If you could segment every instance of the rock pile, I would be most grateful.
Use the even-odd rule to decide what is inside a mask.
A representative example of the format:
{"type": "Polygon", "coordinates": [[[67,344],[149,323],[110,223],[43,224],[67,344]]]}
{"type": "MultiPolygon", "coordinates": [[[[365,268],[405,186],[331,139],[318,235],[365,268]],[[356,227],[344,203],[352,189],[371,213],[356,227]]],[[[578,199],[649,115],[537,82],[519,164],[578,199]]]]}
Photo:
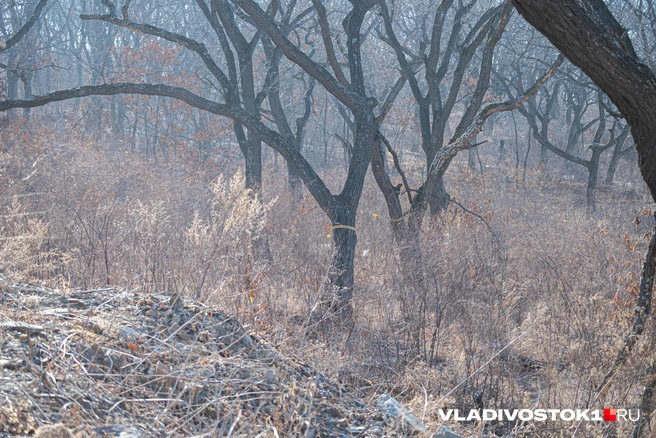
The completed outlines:
{"type": "Polygon", "coordinates": [[[239,323],[221,311],[178,296],[142,295],[109,288],[65,294],[38,286],[14,284],[4,280],[0,284],[0,436],[32,435],[43,438],[182,436],[245,436],[368,437],[426,435],[427,429],[394,399],[385,396],[370,405],[353,397],[338,384],[296,359],[282,355],[262,341],[247,333],[239,323]]]}

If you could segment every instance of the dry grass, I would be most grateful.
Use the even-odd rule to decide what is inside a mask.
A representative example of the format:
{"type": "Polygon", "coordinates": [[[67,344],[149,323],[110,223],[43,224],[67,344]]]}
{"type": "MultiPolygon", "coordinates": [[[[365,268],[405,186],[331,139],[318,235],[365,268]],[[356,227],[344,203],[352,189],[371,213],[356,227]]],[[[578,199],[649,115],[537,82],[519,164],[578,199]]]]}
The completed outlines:
{"type": "Polygon", "coordinates": [[[65,292],[12,282],[0,276],[0,347],[3,357],[0,366],[0,392],[3,402],[0,406],[0,436],[33,434],[42,438],[96,438],[108,436],[233,436],[238,437],[301,436],[312,432],[320,436],[352,435],[367,430],[367,437],[394,434],[393,425],[384,424],[374,406],[367,406],[350,396],[339,385],[313,370],[297,358],[279,354],[264,342],[246,333],[240,324],[219,309],[175,296],[131,293],[111,288],[65,292]]]}
{"type": "MultiPolygon", "coordinates": [[[[604,400],[595,400],[595,391],[630,326],[642,259],[653,224],[651,203],[634,171],[618,176],[619,184],[599,191],[600,210],[589,216],[584,207],[584,182],[562,177],[557,163],[527,171],[526,182],[510,168],[500,164],[481,175],[466,170],[464,163],[454,162],[446,178],[453,197],[484,218],[485,222],[453,205],[443,219],[425,222],[422,243],[427,288],[418,292],[402,282],[404,265],[397,255],[381,195],[369,178],[358,215],[358,257],[356,261],[356,324],[345,332],[324,331],[321,325],[308,325],[309,316],[321,295],[332,249],[327,220],[309,196],[295,206],[286,192],[283,172],[266,169],[263,206],[242,190],[240,177],[233,161],[198,162],[185,155],[150,160],[119,148],[83,146],[74,137],[54,148],[34,140],[33,150],[8,150],[2,156],[3,200],[12,206],[11,217],[1,218],[3,236],[32,236],[27,244],[12,240],[0,241],[0,256],[7,271],[56,286],[92,288],[112,284],[125,290],[189,295],[237,313],[248,329],[261,333],[282,350],[302,356],[318,370],[337,377],[356,394],[368,398],[386,391],[407,401],[427,424],[438,425],[437,407],[473,408],[472,394],[482,392],[486,408],[533,408],[636,407],[642,389],[640,382],[653,351],[651,326],[604,400]],[[253,261],[249,247],[259,236],[266,236],[275,261],[269,264],[253,261]],[[23,181],[36,155],[40,157],[38,173],[23,181]],[[48,195],[16,198],[15,194],[43,193],[48,195]],[[43,211],[38,217],[15,215],[43,211]]],[[[556,429],[531,432],[532,436],[570,436],[575,425],[559,424],[556,429]]],[[[332,187],[342,180],[341,169],[320,171],[332,187]]],[[[610,430],[581,427],[576,436],[594,436],[610,430]]],[[[483,154],[483,162],[496,162],[483,154]]]]}

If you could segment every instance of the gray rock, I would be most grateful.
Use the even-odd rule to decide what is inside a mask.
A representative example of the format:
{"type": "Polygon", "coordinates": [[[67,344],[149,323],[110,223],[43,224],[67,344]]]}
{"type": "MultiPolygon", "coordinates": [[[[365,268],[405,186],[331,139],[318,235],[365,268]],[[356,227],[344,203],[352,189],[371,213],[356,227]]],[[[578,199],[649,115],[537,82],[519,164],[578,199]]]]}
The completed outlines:
{"type": "Polygon", "coordinates": [[[139,336],[139,332],[129,327],[125,326],[124,326],[119,329],[118,333],[118,337],[120,340],[133,341],[134,341],[138,340],[139,336]]]}
{"type": "Polygon", "coordinates": [[[28,334],[38,334],[42,332],[44,328],[43,326],[29,324],[22,322],[8,321],[10,322],[5,322],[1,324],[4,329],[10,331],[16,331],[28,334]]]}
{"type": "Polygon", "coordinates": [[[444,426],[440,426],[431,436],[431,438],[462,438],[461,436],[451,431],[448,427],[444,426]]]}
{"type": "Polygon", "coordinates": [[[426,433],[429,431],[423,423],[398,401],[392,397],[386,394],[379,397],[376,403],[378,408],[381,410],[386,421],[388,422],[400,424],[403,429],[409,432],[420,433],[426,433]]]}
{"type": "Polygon", "coordinates": [[[104,437],[129,438],[140,438],[144,437],[143,432],[131,426],[119,425],[115,425],[111,426],[104,426],[93,429],[100,436],[104,437]]]}

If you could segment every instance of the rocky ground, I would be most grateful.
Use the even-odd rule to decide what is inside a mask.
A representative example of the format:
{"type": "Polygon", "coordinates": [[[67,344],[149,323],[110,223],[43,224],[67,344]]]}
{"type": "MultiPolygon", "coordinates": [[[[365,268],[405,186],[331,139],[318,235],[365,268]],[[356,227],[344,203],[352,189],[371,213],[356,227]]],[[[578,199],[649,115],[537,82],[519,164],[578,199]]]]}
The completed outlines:
{"type": "Polygon", "coordinates": [[[249,436],[363,437],[410,436],[457,437],[444,428],[430,435],[424,426],[393,398],[385,396],[369,402],[355,399],[337,383],[315,371],[298,359],[281,354],[261,339],[247,333],[239,323],[223,312],[177,296],[141,295],[111,288],[61,293],[40,286],[17,284],[0,277],[0,437],[32,435],[43,438],[52,437],[249,436]]]}

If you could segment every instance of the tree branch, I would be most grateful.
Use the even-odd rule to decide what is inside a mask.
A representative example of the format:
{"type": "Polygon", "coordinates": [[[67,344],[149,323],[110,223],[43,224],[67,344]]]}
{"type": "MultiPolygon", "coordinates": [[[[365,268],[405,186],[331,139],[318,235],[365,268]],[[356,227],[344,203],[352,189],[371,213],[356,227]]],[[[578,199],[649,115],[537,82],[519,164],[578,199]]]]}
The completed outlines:
{"type": "Polygon", "coordinates": [[[468,149],[472,147],[472,142],[481,131],[484,123],[491,115],[499,112],[510,111],[516,109],[537,93],[556,72],[565,59],[561,53],[551,68],[546,71],[525,93],[514,99],[505,102],[488,105],[479,112],[474,121],[465,131],[462,136],[450,144],[440,150],[431,164],[429,172],[429,179],[433,174],[441,176],[445,170],[445,164],[460,151],[468,149]]]}
{"type": "Polygon", "coordinates": [[[159,84],[119,83],[113,84],[91,85],[56,91],[27,100],[6,100],[0,102],[0,112],[15,108],[33,108],[43,106],[50,103],[83,97],[99,95],[136,94],[142,95],[170,97],[184,102],[193,107],[218,115],[228,117],[243,125],[251,132],[281,154],[302,180],[319,205],[331,219],[336,217],[336,204],[332,194],[304,157],[282,136],[265,125],[256,117],[234,104],[222,104],[208,100],[183,88],[159,84]]]}
{"type": "Polygon", "coordinates": [[[40,0],[29,19],[18,31],[15,35],[4,42],[0,41],[0,53],[7,50],[15,45],[27,34],[37,21],[40,15],[48,0],[40,0]]]}
{"type": "Polygon", "coordinates": [[[350,86],[338,62],[330,33],[330,29],[325,8],[320,0],[312,0],[312,3],[316,9],[319,20],[319,25],[321,30],[321,34],[326,52],[327,57],[336,78],[342,85],[348,89],[350,86]]]}
{"type": "Polygon", "coordinates": [[[275,21],[262,10],[257,3],[252,0],[232,0],[237,4],[267,33],[277,47],[284,53],[286,57],[299,66],[318,81],[322,85],[332,94],[351,109],[354,109],[363,103],[358,97],[343,85],[325,69],[311,59],[304,53],[286,38],[276,24],[275,21]]]}
{"type": "Polygon", "coordinates": [[[81,14],[79,19],[86,20],[95,20],[107,22],[127,29],[137,33],[155,36],[180,45],[198,54],[205,65],[219,82],[223,88],[226,96],[234,95],[235,91],[229,79],[213,59],[204,44],[180,34],[168,31],[158,27],[147,24],[142,24],[136,23],[128,19],[121,19],[111,14],[95,15],[81,14]]]}
{"type": "Polygon", "coordinates": [[[400,161],[396,152],[395,152],[387,138],[381,133],[378,130],[377,134],[379,137],[381,139],[392,156],[395,167],[401,177],[410,203],[411,205],[413,200],[411,193],[411,189],[405,174],[401,166],[400,161]]]}

